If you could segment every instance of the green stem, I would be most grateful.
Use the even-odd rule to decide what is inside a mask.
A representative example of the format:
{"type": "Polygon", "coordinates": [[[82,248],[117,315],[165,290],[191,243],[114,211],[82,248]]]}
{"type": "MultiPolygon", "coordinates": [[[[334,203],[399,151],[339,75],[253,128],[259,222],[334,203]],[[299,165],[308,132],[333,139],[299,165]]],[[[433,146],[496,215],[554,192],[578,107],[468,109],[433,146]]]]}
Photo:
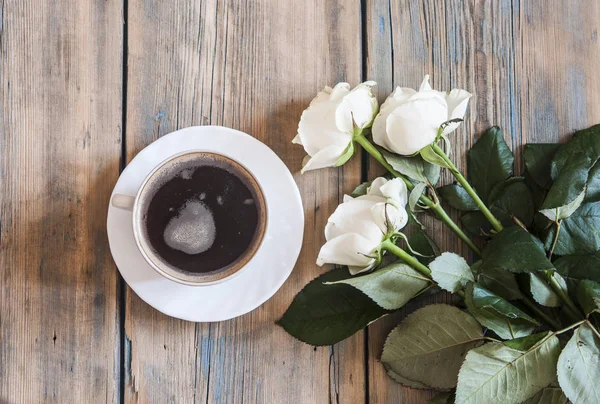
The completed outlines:
{"type": "Polygon", "coordinates": [[[589,320],[586,319],[585,321],[586,323],[590,328],[596,335],[599,339],[600,337],[600,333],[589,320]]]}
{"type": "Polygon", "coordinates": [[[586,322],[586,320],[581,320],[567,327],[562,329],[555,332],[554,331],[554,335],[556,335],[561,334],[570,330],[586,322]]]}
{"type": "MultiPolygon", "coordinates": [[[[481,256],[481,251],[450,217],[440,205],[436,203],[426,196],[422,195],[419,200],[436,213],[438,218],[443,222],[464,242],[465,242],[476,255],[481,256]]],[[[410,191],[415,187],[409,180],[393,168],[385,159],[381,153],[371,142],[361,135],[355,137],[355,141],[361,145],[363,149],[367,151],[371,156],[381,164],[394,176],[403,180],[410,191]]]]}
{"type": "Polygon", "coordinates": [[[386,250],[395,255],[405,262],[413,268],[429,279],[431,279],[431,273],[430,269],[421,263],[413,256],[409,254],[401,248],[396,245],[390,240],[387,240],[382,243],[381,247],[386,250]]]}
{"type": "MultiPolygon", "coordinates": [[[[396,245],[389,239],[382,243],[381,247],[385,250],[395,255],[406,263],[413,268],[429,279],[437,285],[432,278],[430,269],[419,261],[413,256],[409,254],[401,248],[396,245]]],[[[464,299],[464,290],[460,290],[455,293],[464,299]]]]}
{"type": "MultiPolygon", "coordinates": [[[[565,290],[563,289],[554,276],[552,276],[551,272],[543,271],[543,274],[546,280],[555,293],[556,293],[570,311],[571,317],[576,320],[578,320],[582,317],[581,313],[578,309],[565,290]]],[[[539,273],[535,273],[535,276],[539,276],[539,273]]]]}
{"type": "Polygon", "coordinates": [[[551,259],[556,245],[559,237],[559,235],[561,228],[561,221],[559,220],[555,222],[556,226],[556,229],[552,245],[548,253],[548,259],[551,259]]]}
{"type": "Polygon", "coordinates": [[[561,327],[560,323],[551,317],[542,310],[533,302],[527,297],[523,296],[521,300],[526,306],[543,320],[554,329],[557,330],[561,327]]]}
{"type": "Polygon", "coordinates": [[[496,232],[502,231],[503,227],[499,220],[496,218],[479,197],[475,191],[442,149],[435,143],[431,145],[431,146],[437,155],[441,157],[448,166],[453,175],[471,197],[480,210],[496,232]]]}

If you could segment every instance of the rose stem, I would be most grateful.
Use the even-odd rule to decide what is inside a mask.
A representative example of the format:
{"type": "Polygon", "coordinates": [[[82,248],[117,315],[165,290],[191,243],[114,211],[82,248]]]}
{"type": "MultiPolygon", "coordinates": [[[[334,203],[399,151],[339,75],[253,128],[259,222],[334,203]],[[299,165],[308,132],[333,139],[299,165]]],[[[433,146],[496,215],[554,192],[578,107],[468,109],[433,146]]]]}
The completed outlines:
{"type": "MultiPolygon", "coordinates": [[[[569,310],[567,310],[573,319],[578,320],[582,317],[580,312],[565,290],[563,289],[554,276],[552,276],[551,272],[546,271],[542,271],[543,275],[550,286],[563,302],[569,310]]],[[[534,276],[540,276],[536,272],[534,276]]]]}
{"type": "Polygon", "coordinates": [[[437,155],[441,157],[448,166],[453,175],[471,197],[488,221],[497,232],[503,231],[503,227],[500,222],[491,212],[479,197],[475,191],[442,149],[435,143],[431,145],[431,146],[437,155]]]}
{"type": "MultiPolygon", "coordinates": [[[[461,240],[465,242],[476,255],[481,256],[481,251],[471,240],[458,226],[449,216],[445,211],[443,207],[426,196],[422,195],[419,200],[435,212],[440,220],[446,224],[461,240]]],[[[385,159],[379,150],[368,140],[363,136],[356,136],[355,141],[361,145],[363,149],[367,151],[371,156],[381,164],[392,174],[396,177],[402,179],[405,183],[408,189],[411,190],[415,187],[408,179],[394,169],[385,159]]]]}
{"type": "Polygon", "coordinates": [[[431,273],[430,269],[417,260],[415,257],[409,254],[401,248],[396,245],[388,239],[382,243],[381,247],[385,250],[395,255],[426,277],[431,279],[431,273]]]}
{"type": "MultiPolygon", "coordinates": [[[[450,170],[455,177],[475,202],[489,222],[497,232],[503,231],[503,226],[488,209],[468,182],[445,153],[435,142],[432,147],[436,154],[440,156],[449,167],[450,170]]],[[[572,301],[553,276],[547,275],[546,279],[551,287],[563,301],[567,307],[571,311],[576,315],[576,319],[580,313],[572,301]]]]}
{"type": "Polygon", "coordinates": [[[520,300],[531,310],[534,312],[549,325],[556,330],[560,329],[561,324],[552,318],[547,314],[537,307],[535,303],[534,303],[527,297],[523,296],[520,300]]]}
{"type": "MultiPolygon", "coordinates": [[[[385,250],[393,254],[426,277],[434,282],[434,284],[437,284],[432,278],[430,269],[417,260],[415,257],[409,254],[401,248],[396,245],[389,239],[382,243],[381,247],[385,250]]],[[[464,298],[464,290],[460,290],[455,293],[464,298]]]]}

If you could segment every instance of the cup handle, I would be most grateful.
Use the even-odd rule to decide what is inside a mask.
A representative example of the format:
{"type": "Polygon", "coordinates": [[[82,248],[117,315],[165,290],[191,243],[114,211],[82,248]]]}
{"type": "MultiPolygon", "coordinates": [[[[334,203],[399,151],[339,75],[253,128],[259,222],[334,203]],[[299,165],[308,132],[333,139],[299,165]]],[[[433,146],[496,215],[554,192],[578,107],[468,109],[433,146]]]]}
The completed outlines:
{"type": "Polygon", "coordinates": [[[135,203],[135,197],[127,195],[120,194],[116,194],[112,197],[111,202],[112,206],[113,206],[120,209],[131,211],[133,211],[134,201],[135,203]]]}

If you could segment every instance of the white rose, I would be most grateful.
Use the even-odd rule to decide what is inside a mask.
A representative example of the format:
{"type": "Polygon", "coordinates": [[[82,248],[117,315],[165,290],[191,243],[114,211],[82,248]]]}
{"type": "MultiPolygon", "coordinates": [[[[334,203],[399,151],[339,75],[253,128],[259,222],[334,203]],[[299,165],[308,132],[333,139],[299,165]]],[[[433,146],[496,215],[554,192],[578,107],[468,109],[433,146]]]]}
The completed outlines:
{"type": "Polygon", "coordinates": [[[348,266],[352,275],[371,269],[379,263],[377,257],[381,243],[392,234],[397,232],[407,224],[408,215],[405,209],[408,193],[405,183],[398,178],[389,181],[381,176],[373,181],[366,194],[355,198],[345,195],[344,200],[338,207],[328,220],[325,230],[325,236],[327,241],[320,250],[317,260],[319,266],[328,263],[348,266]]]}
{"type": "MultiPolygon", "coordinates": [[[[390,151],[403,155],[413,155],[436,140],[438,130],[443,123],[453,119],[460,119],[464,117],[471,94],[464,90],[454,89],[448,93],[433,90],[429,84],[429,75],[426,75],[418,91],[408,88],[397,88],[382,105],[379,113],[375,119],[372,130],[374,142],[390,151]]],[[[448,125],[444,130],[444,134],[452,133],[461,123],[455,122],[448,125]]]]}
{"type": "Polygon", "coordinates": [[[302,172],[322,168],[342,165],[352,156],[354,151],[353,138],[356,133],[371,126],[379,105],[371,89],[377,84],[371,80],[359,85],[350,91],[349,83],[339,83],[334,88],[326,87],[312,100],[309,106],[302,114],[298,129],[298,133],[292,142],[303,146],[308,155],[303,162],[302,172]]]}

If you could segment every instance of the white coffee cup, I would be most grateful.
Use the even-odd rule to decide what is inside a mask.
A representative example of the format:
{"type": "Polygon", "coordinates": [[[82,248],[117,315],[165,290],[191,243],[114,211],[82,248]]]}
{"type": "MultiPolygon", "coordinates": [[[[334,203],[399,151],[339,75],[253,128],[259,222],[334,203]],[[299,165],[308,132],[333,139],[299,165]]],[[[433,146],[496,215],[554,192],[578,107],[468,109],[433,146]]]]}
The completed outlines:
{"type": "Polygon", "coordinates": [[[155,167],[145,178],[136,195],[115,194],[110,201],[113,207],[132,211],[132,224],[134,237],[139,251],[148,264],[161,275],[176,282],[192,286],[202,286],[216,284],[229,279],[239,273],[254,255],[261,245],[265,232],[268,214],[264,196],[259,183],[247,169],[235,160],[217,153],[201,151],[188,151],[172,156],[155,167]],[[183,166],[188,166],[199,160],[205,161],[212,158],[216,162],[229,168],[251,190],[258,215],[258,223],[253,237],[249,245],[244,252],[228,265],[210,272],[191,272],[183,270],[170,263],[161,256],[152,245],[147,234],[146,221],[146,215],[148,207],[157,190],[169,179],[181,172],[183,166]]]}

